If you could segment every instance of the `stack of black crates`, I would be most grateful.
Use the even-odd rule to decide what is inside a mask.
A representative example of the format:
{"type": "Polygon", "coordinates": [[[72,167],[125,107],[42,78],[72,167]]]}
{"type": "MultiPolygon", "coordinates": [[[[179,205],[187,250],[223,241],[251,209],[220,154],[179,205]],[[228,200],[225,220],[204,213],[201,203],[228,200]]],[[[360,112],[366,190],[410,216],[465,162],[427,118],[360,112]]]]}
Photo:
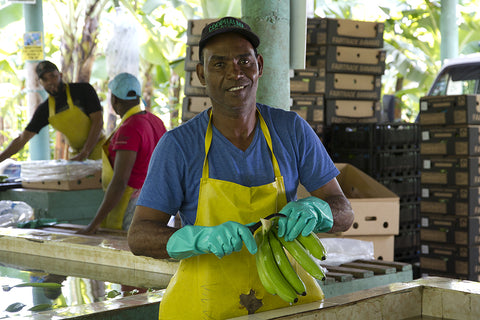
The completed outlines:
{"type": "Polygon", "coordinates": [[[428,96],[420,99],[420,111],[419,120],[421,128],[421,138],[420,151],[422,164],[421,171],[421,246],[420,265],[422,274],[442,276],[476,281],[480,281],[480,95],[453,95],[451,96],[428,96]]]}
{"type": "Polygon", "coordinates": [[[394,249],[394,257],[395,261],[405,262],[413,265],[415,276],[419,277],[420,227],[420,164],[419,141],[420,137],[419,124],[413,123],[339,124],[331,125],[330,134],[330,142],[328,146],[329,152],[334,162],[342,162],[351,164],[369,175],[398,195],[400,199],[399,234],[395,236],[394,249]]]}

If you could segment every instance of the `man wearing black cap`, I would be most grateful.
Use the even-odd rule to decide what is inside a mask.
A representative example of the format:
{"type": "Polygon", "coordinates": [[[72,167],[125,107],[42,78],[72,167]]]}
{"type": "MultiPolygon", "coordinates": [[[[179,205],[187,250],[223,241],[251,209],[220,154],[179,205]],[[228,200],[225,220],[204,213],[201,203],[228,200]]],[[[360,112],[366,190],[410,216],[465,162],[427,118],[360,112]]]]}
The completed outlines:
{"type": "MultiPolygon", "coordinates": [[[[278,219],[278,235],[291,242],[300,234],[346,231],[353,222],[353,212],[336,179],[338,171],[311,127],[295,113],[273,108],[256,102],[256,92],[263,69],[263,57],[255,51],[260,42],[258,37],[243,20],[227,17],[205,26],[199,44],[201,60],[197,67],[197,74],[212,102],[212,107],[180,126],[166,133],[160,141],[152,156],[146,180],[142,189],[128,237],[129,245],[134,254],[162,258],[173,258],[181,260],[177,271],[170,282],[160,305],[160,319],[224,319],[289,306],[288,302],[267,292],[260,281],[254,255],[258,251],[254,237],[246,226],[272,213],[281,211],[285,216],[278,219]],[[169,218],[180,212],[183,227],[178,230],[167,226],[169,218]],[[300,181],[313,196],[296,201],[296,191],[300,181]]],[[[323,293],[315,280],[309,275],[299,271],[306,288],[306,296],[298,296],[298,304],[323,299],[323,293]]]]}
{"type": "Polygon", "coordinates": [[[101,159],[101,146],[104,140],[102,108],[98,97],[92,86],[87,83],[64,83],[61,74],[55,64],[47,60],[39,62],[35,69],[41,84],[50,96],[38,106],[30,122],[21,134],[11,142],[9,146],[0,154],[0,162],[15,154],[23,148],[28,141],[44,127],[49,124],[64,135],[70,147],[70,160],[101,159]]]}
{"type": "Polygon", "coordinates": [[[94,233],[101,226],[106,228],[127,230],[130,225],[138,196],[146,176],[151,155],[159,140],[166,131],[163,121],[153,114],[145,110],[141,102],[141,84],[134,75],[127,73],[119,73],[108,85],[111,92],[111,104],[116,113],[121,117],[121,122],[108,138],[103,147],[102,166],[102,184],[105,191],[105,196],[94,218],[87,227],[76,233],[89,234],[94,233]]]}

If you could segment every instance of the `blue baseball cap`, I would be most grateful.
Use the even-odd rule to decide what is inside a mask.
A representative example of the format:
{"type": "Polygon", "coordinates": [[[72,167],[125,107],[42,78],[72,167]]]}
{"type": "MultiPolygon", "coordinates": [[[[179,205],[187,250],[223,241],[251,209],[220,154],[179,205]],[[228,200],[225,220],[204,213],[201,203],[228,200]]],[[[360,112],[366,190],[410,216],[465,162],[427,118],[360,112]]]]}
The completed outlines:
{"type": "Polygon", "coordinates": [[[111,91],[111,93],[120,99],[125,100],[135,100],[141,96],[141,87],[140,83],[137,78],[133,75],[129,73],[121,73],[116,75],[113,80],[109,82],[108,87],[111,91]]]}

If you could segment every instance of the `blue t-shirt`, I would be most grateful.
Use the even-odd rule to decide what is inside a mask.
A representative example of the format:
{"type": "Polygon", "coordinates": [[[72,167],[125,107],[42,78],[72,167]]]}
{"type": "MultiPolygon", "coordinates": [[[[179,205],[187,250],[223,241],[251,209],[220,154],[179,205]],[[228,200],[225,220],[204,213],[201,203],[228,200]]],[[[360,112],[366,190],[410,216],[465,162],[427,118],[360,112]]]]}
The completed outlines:
{"type": "MultiPolygon", "coordinates": [[[[160,140],[151,158],[147,175],[137,204],[159,210],[174,215],[179,211],[183,225],[193,225],[196,218],[199,188],[205,154],[205,135],[209,120],[207,109],[184,124],[165,133],[160,140]]],[[[273,151],[278,162],[285,185],[287,201],[295,200],[299,180],[309,192],[320,188],[339,174],[339,173],[320,140],[308,123],[294,112],[257,104],[258,109],[263,117],[269,129],[272,140],[273,151]]],[[[271,155],[258,121],[254,138],[246,151],[239,150],[212,125],[213,135],[208,158],[210,178],[228,181],[249,187],[267,184],[274,182],[274,175],[271,155]]]]}

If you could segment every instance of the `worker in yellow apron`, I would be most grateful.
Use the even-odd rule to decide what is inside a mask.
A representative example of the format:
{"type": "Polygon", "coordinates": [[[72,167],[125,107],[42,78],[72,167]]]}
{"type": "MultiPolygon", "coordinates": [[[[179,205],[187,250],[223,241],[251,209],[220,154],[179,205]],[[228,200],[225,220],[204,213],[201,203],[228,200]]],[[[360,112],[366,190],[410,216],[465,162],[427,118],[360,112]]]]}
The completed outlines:
{"type": "MultiPolygon", "coordinates": [[[[143,187],[128,236],[128,242],[133,254],[165,259],[169,257],[181,260],[178,269],[168,285],[160,304],[159,319],[225,319],[290,306],[288,302],[267,292],[259,279],[254,255],[257,251],[255,240],[247,225],[275,212],[286,213],[279,220],[279,227],[285,239],[318,230],[329,231],[333,226],[333,212],[319,212],[316,202],[323,202],[318,196],[344,196],[335,179],[338,171],[309,125],[297,115],[256,103],[258,80],[263,71],[263,57],[256,52],[260,40],[243,21],[227,16],[204,27],[199,45],[200,62],[197,66],[197,74],[212,102],[212,108],[205,111],[178,128],[174,129],[160,141],[152,157],[147,178],[143,187]],[[300,178],[318,187],[307,200],[290,201],[300,178]],[[184,226],[177,230],[167,227],[169,216],[173,216],[178,209],[184,226]],[[323,165],[309,160],[319,160],[323,165]],[[286,184],[290,195],[287,199],[286,184]],[[295,131],[291,136],[287,130],[295,131]]],[[[321,300],[324,296],[316,280],[296,268],[306,287],[307,296],[299,296],[298,304],[321,300]]]]}
{"type": "Polygon", "coordinates": [[[87,159],[101,159],[101,147],[104,141],[102,107],[94,89],[89,83],[64,83],[61,74],[55,64],[45,60],[37,63],[36,70],[40,83],[50,96],[39,104],[25,129],[0,153],[0,163],[18,152],[41,130],[49,124],[64,135],[70,147],[69,159],[80,161],[87,159]],[[57,102],[63,105],[56,105],[57,102]],[[74,105],[74,101],[79,105],[74,105]]]}
{"type": "MultiPolygon", "coordinates": [[[[160,319],[224,319],[248,314],[248,306],[240,307],[241,296],[252,296],[261,301],[261,305],[257,312],[289,306],[289,304],[276,295],[268,294],[259,279],[256,267],[255,256],[249,252],[247,244],[241,251],[224,256],[220,260],[215,254],[202,254],[181,260],[179,268],[170,282],[160,305],[160,319]]],[[[285,188],[278,164],[272,149],[271,138],[267,127],[259,112],[257,112],[263,133],[270,149],[275,176],[275,181],[269,184],[253,187],[246,187],[235,183],[209,178],[208,153],[212,138],[212,129],[210,121],[206,134],[205,141],[206,153],[199,193],[196,226],[212,227],[230,223],[246,224],[264,217],[269,213],[277,212],[286,205],[285,188]],[[214,211],[222,214],[211,215],[214,211]]],[[[169,239],[167,249],[172,257],[185,256],[185,248],[191,247],[193,238],[186,234],[192,229],[184,226],[169,239]]],[[[299,297],[299,303],[313,302],[323,299],[324,295],[317,282],[300,268],[296,268],[305,284],[308,294],[304,297],[299,297]]]]}
{"type": "Polygon", "coordinates": [[[112,229],[122,229],[127,230],[130,224],[138,195],[147,173],[148,165],[152,152],[161,136],[167,131],[161,119],[151,113],[146,111],[141,101],[141,85],[136,77],[128,73],[120,73],[108,84],[111,91],[111,104],[116,113],[121,117],[121,121],[102,146],[102,186],[105,191],[105,196],[94,218],[87,227],[77,232],[83,234],[93,233],[100,227],[112,229]]]}
{"type": "MultiPolygon", "coordinates": [[[[105,219],[101,222],[101,227],[113,229],[122,229],[123,222],[126,211],[133,194],[139,191],[127,185],[117,205],[110,211],[105,219]]],[[[102,149],[102,188],[106,191],[111,182],[114,172],[113,166],[109,158],[109,150],[108,150],[111,138],[118,128],[131,116],[143,111],[145,110],[141,105],[137,105],[129,110],[122,118],[120,123],[116,128],[109,136],[102,149]]]]}
{"type": "MultiPolygon", "coordinates": [[[[49,114],[48,120],[51,126],[58,131],[62,132],[66,139],[69,146],[73,149],[70,153],[70,157],[73,157],[81,152],[90,135],[92,123],[89,117],[76,106],[74,104],[71,97],[69,85],[66,82],[65,87],[67,99],[68,109],[58,113],[55,113],[55,99],[50,94],[48,98],[49,114]]],[[[102,146],[106,138],[101,134],[95,143],[95,146],[87,158],[95,160],[101,159],[102,146]]]]}

